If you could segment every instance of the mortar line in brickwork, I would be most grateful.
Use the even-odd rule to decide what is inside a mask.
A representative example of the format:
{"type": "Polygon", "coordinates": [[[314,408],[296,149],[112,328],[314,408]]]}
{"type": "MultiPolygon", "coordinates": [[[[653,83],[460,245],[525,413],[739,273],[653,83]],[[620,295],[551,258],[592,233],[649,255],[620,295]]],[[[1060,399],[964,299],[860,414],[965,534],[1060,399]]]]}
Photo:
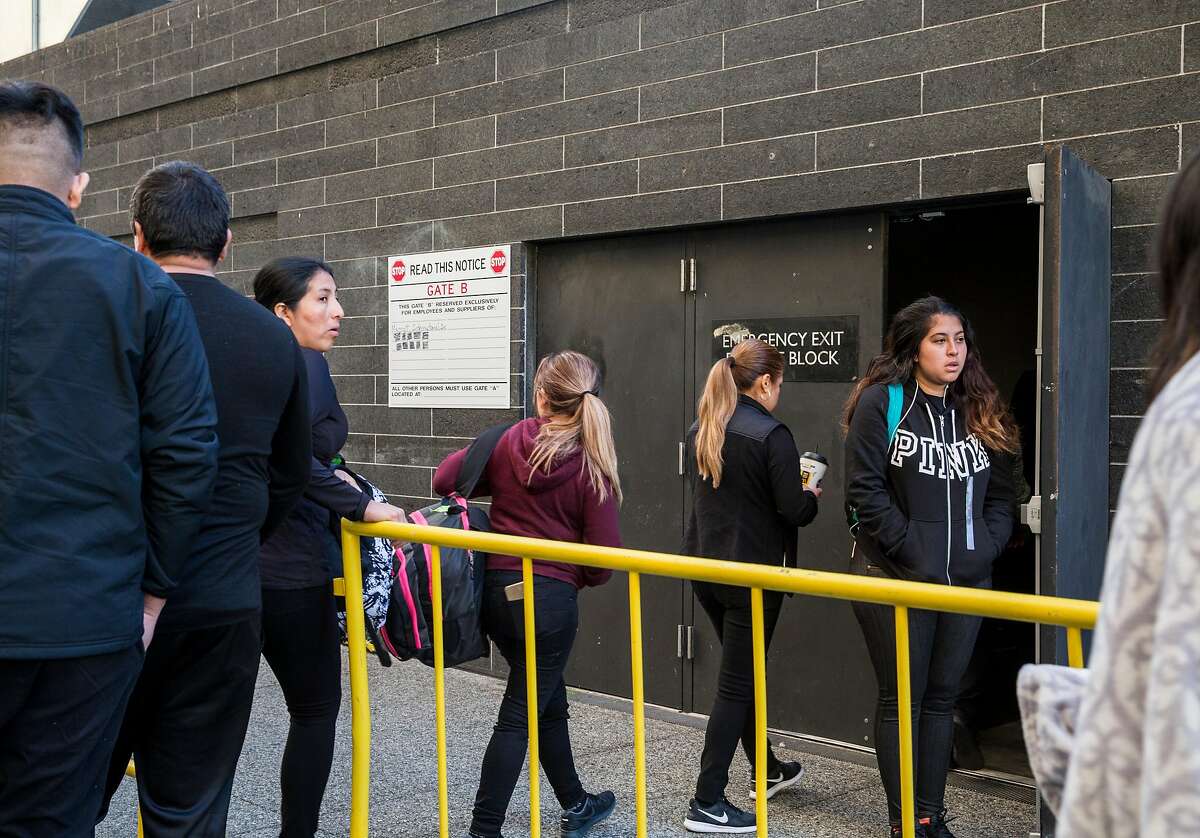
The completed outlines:
{"type": "Polygon", "coordinates": [[[1046,23],[1047,5],[1043,4],[1041,7],[1041,47],[1044,52],[1046,48],[1046,23]]]}
{"type": "Polygon", "coordinates": [[[1180,73],[1181,75],[1185,74],[1185,57],[1186,49],[1185,34],[1186,26],[1182,25],[1180,27],[1180,73]]]}

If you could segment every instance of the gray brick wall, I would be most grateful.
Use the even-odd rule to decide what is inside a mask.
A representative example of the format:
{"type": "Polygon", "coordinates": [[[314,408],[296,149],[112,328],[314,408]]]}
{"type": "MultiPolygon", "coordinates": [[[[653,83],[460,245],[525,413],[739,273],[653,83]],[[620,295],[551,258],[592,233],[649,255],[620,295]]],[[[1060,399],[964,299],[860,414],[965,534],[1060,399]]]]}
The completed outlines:
{"type": "MultiPolygon", "coordinates": [[[[331,365],[352,423],[351,457],[403,502],[429,497],[431,469],[443,455],[501,416],[492,412],[386,409],[384,256],[394,252],[547,239],[1024,189],[1024,165],[1041,159],[1043,142],[1066,141],[1114,182],[1111,460],[1118,479],[1143,407],[1146,356],[1160,317],[1148,263],[1158,206],[1180,161],[1200,145],[1200,3],[1109,0],[559,0],[185,0],[0,66],[0,76],[41,78],[67,89],[85,111],[93,186],[79,214],[85,225],[121,237],[130,187],[146,168],[165,159],[189,158],[213,169],[233,196],[235,245],[223,279],[244,292],[261,262],[281,254],[312,254],[333,262],[349,317],[331,365]]],[[[515,248],[512,396],[520,406],[524,387],[526,254],[515,248]]]]}

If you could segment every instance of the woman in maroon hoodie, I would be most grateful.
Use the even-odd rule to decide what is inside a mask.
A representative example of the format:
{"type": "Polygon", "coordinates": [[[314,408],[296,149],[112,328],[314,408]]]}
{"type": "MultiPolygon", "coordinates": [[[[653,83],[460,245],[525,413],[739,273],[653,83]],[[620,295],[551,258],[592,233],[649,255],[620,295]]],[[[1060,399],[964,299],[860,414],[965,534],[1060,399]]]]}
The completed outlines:
{"type": "MultiPolygon", "coordinates": [[[[492,497],[491,524],[495,533],[621,547],[617,517],[621,494],[609,412],[599,397],[600,374],[594,362],[582,354],[568,351],[550,355],[540,362],[534,381],[537,415],[513,426],[501,438],[473,495],[492,497]]],[[[540,762],[563,809],[562,838],[580,838],[614,811],[614,793],[586,794],[576,772],[568,730],[568,705],[563,675],[578,628],[578,589],[608,582],[612,571],[534,560],[538,706],[540,762]]],[[[508,663],[510,673],[495,727],[484,757],[470,832],[472,838],[498,838],[527,751],[527,727],[523,603],[506,599],[505,588],[522,580],[520,557],[493,554],[488,558],[484,607],[484,627],[508,663]]],[[[449,456],[437,470],[433,484],[435,494],[449,494],[454,488],[466,449],[449,456]]]]}

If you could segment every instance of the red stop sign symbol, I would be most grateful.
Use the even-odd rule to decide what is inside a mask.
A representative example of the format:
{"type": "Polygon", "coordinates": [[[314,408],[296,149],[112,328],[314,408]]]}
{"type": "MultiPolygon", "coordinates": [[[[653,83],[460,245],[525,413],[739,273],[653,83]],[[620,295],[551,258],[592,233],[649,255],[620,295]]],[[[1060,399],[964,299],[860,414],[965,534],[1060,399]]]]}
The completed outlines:
{"type": "Polygon", "coordinates": [[[507,260],[506,256],[502,250],[496,250],[492,255],[490,261],[491,268],[496,274],[503,273],[507,264],[507,260]]]}
{"type": "Polygon", "coordinates": [[[405,278],[407,269],[404,261],[397,259],[392,265],[390,273],[394,282],[402,282],[405,278]]]}

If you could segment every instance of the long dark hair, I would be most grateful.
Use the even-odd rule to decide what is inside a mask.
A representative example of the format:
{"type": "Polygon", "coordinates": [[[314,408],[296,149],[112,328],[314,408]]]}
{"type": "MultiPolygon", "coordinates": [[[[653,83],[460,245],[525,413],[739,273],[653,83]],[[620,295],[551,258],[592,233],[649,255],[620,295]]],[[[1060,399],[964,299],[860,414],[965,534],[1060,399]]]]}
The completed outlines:
{"type": "Polygon", "coordinates": [[[987,448],[1013,454],[1019,447],[1019,434],[994,383],[984,368],[972,326],[959,310],[941,298],[931,295],[914,301],[896,314],[891,323],[884,344],[884,351],[870,362],[866,374],[857,382],[846,403],[842,420],[843,431],[847,431],[862,393],[873,384],[907,383],[913,377],[921,344],[937,315],[956,317],[962,325],[967,347],[967,358],[958,379],[949,387],[949,393],[965,408],[967,433],[973,433],[987,448]]]}
{"type": "Polygon", "coordinates": [[[1158,233],[1157,252],[1160,291],[1165,320],[1151,355],[1151,364],[1154,368],[1148,388],[1150,402],[1159,394],[1173,376],[1200,350],[1200,155],[1192,157],[1177,176],[1166,201],[1158,233]]]}
{"type": "Polygon", "coordinates": [[[698,469],[701,479],[711,479],[714,489],[720,485],[723,468],[722,452],[727,426],[736,408],[738,393],[748,391],[757,379],[766,374],[774,381],[781,379],[784,371],[784,358],[779,350],[756,338],[746,338],[735,345],[729,355],[714,362],[698,405],[698,430],[695,443],[698,469]]]}
{"type": "Polygon", "coordinates": [[[294,311],[301,300],[308,292],[309,282],[317,272],[323,271],[333,276],[333,272],[329,265],[320,260],[300,257],[281,257],[269,262],[258,271],[253,282],[254,299],[272,312],[277,304],[282,303],[289,309],[294,311]]]}

